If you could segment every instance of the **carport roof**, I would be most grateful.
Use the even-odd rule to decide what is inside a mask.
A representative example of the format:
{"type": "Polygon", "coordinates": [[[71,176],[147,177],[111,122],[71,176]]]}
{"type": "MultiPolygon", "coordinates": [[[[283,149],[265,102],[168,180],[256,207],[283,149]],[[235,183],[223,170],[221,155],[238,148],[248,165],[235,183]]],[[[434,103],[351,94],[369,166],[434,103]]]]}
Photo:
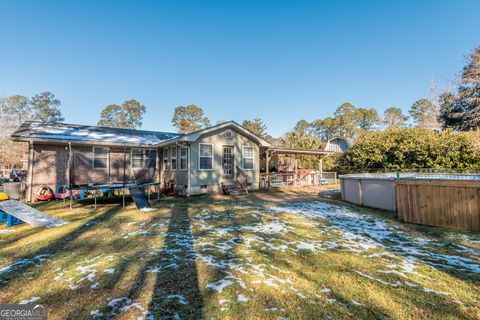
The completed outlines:
{"type": "Polygon", "coordinates": [[[320,155],[318,156],[325,155],[330,155],[334,153],[335,152],[330,151],[318,150],[310,150],[292,149],[277,147],[272,147],[265,150],[269,152],[269,153],[274,154],[295,155],[320,155]]]}

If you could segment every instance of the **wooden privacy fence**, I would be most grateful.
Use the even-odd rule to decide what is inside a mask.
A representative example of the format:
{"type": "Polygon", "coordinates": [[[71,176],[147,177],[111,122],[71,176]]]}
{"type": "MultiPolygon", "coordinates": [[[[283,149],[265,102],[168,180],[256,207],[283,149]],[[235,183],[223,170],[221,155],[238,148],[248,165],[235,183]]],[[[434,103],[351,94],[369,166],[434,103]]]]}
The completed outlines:
{"type": "Polygon", "coordinates": [[[401,179],[396,181],[396,194],[398,217],[402,220],[407,222],[432,226],[437,226],[462,230],[480,231],[480,180],[451,180],[401,179]]]}

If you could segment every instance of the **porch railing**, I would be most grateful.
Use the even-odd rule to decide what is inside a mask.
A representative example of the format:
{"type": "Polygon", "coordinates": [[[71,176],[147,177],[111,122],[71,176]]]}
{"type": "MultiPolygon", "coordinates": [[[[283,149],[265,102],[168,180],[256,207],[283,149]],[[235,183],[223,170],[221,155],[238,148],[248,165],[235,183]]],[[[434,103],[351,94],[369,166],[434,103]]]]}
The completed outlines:
{"type": "Polygon", "coordinates": [[[247,173],[241,168],[237,166],[236,167],[236,181],[247,194],[248,192],[248,188],[247,173]]]}
{"type": "Polygon", "coordinates": [[[310,173],[299,173],[291,172],[289,173],[262,173],[260,178],[261,178],[260,184],[262,188],[267,189],[270,187],[288,187],[311,186],[317,186],[322,185],[337,184],[337,172],[326,172],[320,173],[316,172],[310,173]]]}

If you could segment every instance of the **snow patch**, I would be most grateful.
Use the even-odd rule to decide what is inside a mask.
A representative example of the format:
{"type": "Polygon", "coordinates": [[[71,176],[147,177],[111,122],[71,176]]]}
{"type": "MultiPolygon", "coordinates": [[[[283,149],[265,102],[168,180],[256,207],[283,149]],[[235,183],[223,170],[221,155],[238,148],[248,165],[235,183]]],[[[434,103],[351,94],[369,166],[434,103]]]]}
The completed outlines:
{"type": "Polygon", "coordinates": [[[220,293],[221,291],[222,293],[223,289],[231,285],[233,285],[233,282],[229,280],[223,279],[219,280],[219,281],[207,284],[206,288],[210,288],[220,293]]]}
{"type": "Polygon", "coordinates": [[[429,288],[424,288],[423,292],[424,291],[426,293],[433,293],[441,295],[451,295],[451,293],[447,292],[443,292],[434,290],[429,288]]]}
{"type": "Polygon", "coordinates": [[[240,302],[248,302],[250,299],[247,297],[241,294],[239,294],[237,298],[237,301],[240,302]]]}
{"type": "Polygon", "coordinates": [[[41,299],[39,298],[41,297],[33,297],[27,300],[23,300],[20,302],[18,303],[21,304],[27,304],[35,302],[41,299]]]}

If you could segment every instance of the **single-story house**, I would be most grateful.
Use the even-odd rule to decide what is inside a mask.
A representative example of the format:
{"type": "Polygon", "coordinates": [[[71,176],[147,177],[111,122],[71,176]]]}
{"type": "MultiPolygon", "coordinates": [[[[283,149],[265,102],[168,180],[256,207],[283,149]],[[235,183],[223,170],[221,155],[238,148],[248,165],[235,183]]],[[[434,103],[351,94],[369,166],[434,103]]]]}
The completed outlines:
{"type": "MultiPolygon", "coordinates": [[[[283,153],[282,148],[275,147],[265,140],[232,121],[226,122],[188,134],[184,134],[128,129],[57,123],[46,123],[30,121],[24,123],[10,136],[13,141],[29,142],[29,163],[28,168],[26,198],[31,201],[35,192],[45,185],[54,188],[60,185],[73,186],[82,186],[123,182],[141,182],[158,181],[164,187],[171,180],[188,195],[222,191],[222,185],[237,185],[242,179],[246,189],[259,189],[261,181],[260,163],[274,154],[283,153]]],[[[316,155],[320,158],[331,153],[323,151],[308,151],[308,154],[316,155]]],[[[284,150],[291,154],[296,150],[284,150]]],[[[307,151],[297,150],[302,154],[307,151]]]]}

